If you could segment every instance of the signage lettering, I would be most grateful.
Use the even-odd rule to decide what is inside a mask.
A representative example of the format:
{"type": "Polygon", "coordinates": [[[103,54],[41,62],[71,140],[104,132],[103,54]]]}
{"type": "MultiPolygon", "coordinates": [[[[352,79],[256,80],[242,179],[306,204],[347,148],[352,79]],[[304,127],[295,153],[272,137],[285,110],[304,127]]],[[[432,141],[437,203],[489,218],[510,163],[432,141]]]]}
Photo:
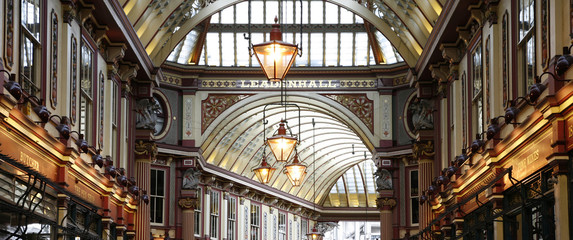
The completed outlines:
{"type": "Polygon", "coordinates": [[[75,185],[74,188],[75,193],[80,197],[83,199],[87,200],[88,202],[95,203],[95,197],[86,190],[82,189],[79,185],[75,185]]]}
{"type": "MultiPolygon", "coordinates": [[[[341,83],[337,80],[290,80],[286,82],[286,86],[284,87],[291,88],[339,88],[341,83]]],[[[280,82],[270,82],[266,80],[240,80],[237,85],[240,88],[280,88],[280,82]]]]}
{"type": "Polygon", "coordinates": [[[39,162],[35,160],[31,157],[23,152],[20,152],[20,162],[39,172],[40,168],[40,166],[39,162]]]}

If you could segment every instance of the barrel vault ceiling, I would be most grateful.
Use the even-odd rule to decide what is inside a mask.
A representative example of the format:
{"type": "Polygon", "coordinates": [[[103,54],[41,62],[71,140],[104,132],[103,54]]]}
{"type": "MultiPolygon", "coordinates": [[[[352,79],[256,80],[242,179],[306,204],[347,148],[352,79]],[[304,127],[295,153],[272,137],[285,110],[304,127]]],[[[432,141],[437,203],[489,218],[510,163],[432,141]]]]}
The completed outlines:
{"type": "MultiPolygon", "coordinates": [[[[420,55],[446,0],[323,0],[252,0],[250,25],[245,22],[247,0],[119,0],[147,52],[156,66],[165,64],[249,67],[258,67],[257,63],[248,57],[248,45],[242,36],[249,28],[252,33],[252,40],[254,44],[268,40],[263,33],[267,33],[274,17],[278,14],[282,24],[284,41],[302,44],[303,55],[297,59],[294,67],[367,66],[384,64],[413,67],[420,55]],[[302,4],[303,19],[300,25],[300,8],[302,4]],[[339,44],[331,45],[333,35],[339,44]],[[313,16],[323,17],[317,21],[313,16]]],[[[329,207],[375,207],[374,179],[372,174],[375,169],[371,154],[374,148],[371,143],[377,140],[355,116],[347,112],[335,101],[321,100],[310,101],[303,97],[292,97],[287,100],[295,102],[301,107],[301,117],[299,121],[296,110],[288,108],[286,118],[292,130],[297,134],[300,128],[300,143],[298,150],[302,163],[309,166],[303,186],[293,188],[283,172],[284,164],[275,162],[271,153],[263,144],[263,136],[271,136],[278,126],[279,121],[286,116],[283,108],[271,107],[264,110],[264,105],[278,99],[278,92],[274,92],[275,97],[269,97],[265,100],[250,100],[226,110],[205,133],[202,148],[207,163],[250,178],[255,179],[252,169],[259,164],[264,153],[277,170],[269,186],[297,197],[329,207]],[[269,122],[263,125],[263,113],[269,122]],[[310,190],[315,187],[316,193],[310,190]]]]}

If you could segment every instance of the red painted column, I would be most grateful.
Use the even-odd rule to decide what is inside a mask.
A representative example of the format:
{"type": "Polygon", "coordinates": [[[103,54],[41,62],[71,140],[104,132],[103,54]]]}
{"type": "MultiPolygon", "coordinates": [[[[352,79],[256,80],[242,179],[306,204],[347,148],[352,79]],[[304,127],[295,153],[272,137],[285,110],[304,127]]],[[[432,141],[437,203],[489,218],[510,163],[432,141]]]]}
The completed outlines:
{"type": "Polygon", "coordinates": [[[195,240],[194,231],[195,226],[194,217],[194,210],[197,206],[198,202],[196,197],[189,197],[185,198],[181,198],[179,201],[179,205],[182,209],[182,240],[195,240]]]}
{"type": "MultiPolygon", "coordinates": [[[[380,240],[393,240],[393,215],[392,211],[397,203],[394,197],[378,197],[377,200],[377,207],[380,212],[380,240]]],[[[380,195],[383,196],[382,190],[380,195]]],[[[388,190],[391,192],[393,190],[388,190]]]]}
{"type": "MultiPolygon", "coordinates": [[[[149,191],[150,189],[151,162],[155,157],[157,153],[157,145],[153,142],[145,142],[140,140],[135,143],[135,171],[136,185],[139,187],[140,191],[144,190],[149,191]]],[[[138,207],[135,216],[135,240],[150,240],[150,206],[142,201],[135,195],[134,198],[138,207]]]]}
{"type": "MultiPolygon", "coordinates": [[[[420,189],[426,189],[431,184],[433,177],[433,159],[435,154],[433,141],[422,141],[414,144],[413,151],[414,157],[418,159],[419,176],[418,180],[420,189]]],[[[426,203],[420,206],[419,211],[419,225],[420,231],[427,227],[433,219],[432,212],[430,204],[426,203]]],[[[422,194],[421,190],[419,194],[422,194]]]]}

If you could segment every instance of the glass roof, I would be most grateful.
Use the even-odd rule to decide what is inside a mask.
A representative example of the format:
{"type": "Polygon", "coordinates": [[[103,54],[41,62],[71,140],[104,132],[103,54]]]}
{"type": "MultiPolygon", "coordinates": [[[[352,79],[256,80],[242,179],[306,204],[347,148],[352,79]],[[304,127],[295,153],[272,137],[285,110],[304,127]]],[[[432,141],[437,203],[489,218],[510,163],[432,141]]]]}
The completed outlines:
{"type": "Polygon", "coordinates": [[[205,40],[203,45],[197,46],[203,30],[199,28],[194,29],[176,46],[166,61],[182,64],[236,67],[244,66],[249,67],[259,67],[258,62],[248,54],[249,41],[245,38],[251,30],[251,44],[261,43],[269,40],[270,25],[274,23],[274,18],[278,16],[283,34],[283,41],[296,44],[302,49],[302,56],[296,58],[295,67],[362,66],[381,64],[392,64],[404,61],[401,56],[384,35],[375,29],[367,29],[362,18],[351,12],[334,4],[323,1],[302,1],[302,39],[301,35],[301,3],[297,1],[283,1],[266,0],[262,1],[252,1],[252,13],[250,27],[248,23],[248,2],[241,2],[231,6],[211,16],[208,31],[204,34],[205,40]],[[369,39],[368,31],[375,32],[372,40],[369,39]],[[200,52],[200,58],[194,57],[200,52]],[[377,59],[375,53],[380,55],[377,59]],[[378,46],[372,46],[373,42],[378,46]],[[265,9],[263,11],[254,9],[265,9]]]}
{"type": "MultiPolygon", "coordinates": [[[[348,123],[342,120],[330,111],[326,111],[316,102],[311,101],[305,97],[289,96],[289,102],[297,104],[301,108],[299,120],[297,108],[291,107],[286,108],[277,106],[265,108],[264,102],[253,102],[247,105],[239,107],[223,116],[209,135],[201,148],[207,163],[256,180],[252,169],[260,165],[263,154],[266,154],[267,162],[277,170],[267,185],[306,200],[329,206],[340,207],[346,206],[361,207],[365,206],[367,197],[369,206],[375,206],[375,193],[373,183],[373,172],[374,164],[372,160],[364,161],[372,158],[371,151],[357,134],[355,129],[351,129],[348,123]],[[301,187],[293,187],[283,172],[285,163],[277,162],[268,147],[263,144],[264,137],[270,137],[275,133],[281,119],[286,119],[293,134],[299,136],[300,143],[297,147],[300,162],[308,166],[306,175],[301,187]],[[340,198],[347,199],[341,204],[333,204],[332,189],[335,189],[340,198]],[[262,124],[263,114],[268,124],[262,124]],[[313,194],[313,183],[316,188],[316,195],[313,194]],[[311,125],[314,119],[315,126],[311,125]]],[[[264,99],[271,102],[277,99],[277,95],[264,99]]],[[[274,92],[267,95],[272,96],[274,92]]]]}

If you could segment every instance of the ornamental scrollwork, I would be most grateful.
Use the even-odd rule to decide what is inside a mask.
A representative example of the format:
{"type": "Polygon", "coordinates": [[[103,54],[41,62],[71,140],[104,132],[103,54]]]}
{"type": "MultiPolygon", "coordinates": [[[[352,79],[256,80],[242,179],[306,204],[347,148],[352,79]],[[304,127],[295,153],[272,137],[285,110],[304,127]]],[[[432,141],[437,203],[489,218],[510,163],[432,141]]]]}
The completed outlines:
{"type": "Polygon", "coordinates": [[[413,149],[412,147],[414,157],[417,158],[426,157],[430,157],[435,155],[433,141],[428,141],[422,142],[424,141],[420,142],[417,142],[413,144],[413,149]]]}
{"type": "Polygon", "coordinates": [[[141,140],[140,140],[136,142],[134,152],[138,155],[150,155],[152,159],[154,159],[158,152],[157,146],[155,143],[151,142],[145,142],[141,140]]]}
{"type": "Polygon", "coordinates": [[[396,206],[397,202],[394,198],[377,198],[376,200],[377,208],[380,209],[381,209],[385,207],[393,208],[396,206]]]}
{"type": "Polygon", "coordinates": [[[193,209],[197,208],[198,203],[198,199],[196,198],[192,198],[186,197],[188,198],[183,198],[179,199],[178,203],[181,208],[188,209],[193,209]]]}

